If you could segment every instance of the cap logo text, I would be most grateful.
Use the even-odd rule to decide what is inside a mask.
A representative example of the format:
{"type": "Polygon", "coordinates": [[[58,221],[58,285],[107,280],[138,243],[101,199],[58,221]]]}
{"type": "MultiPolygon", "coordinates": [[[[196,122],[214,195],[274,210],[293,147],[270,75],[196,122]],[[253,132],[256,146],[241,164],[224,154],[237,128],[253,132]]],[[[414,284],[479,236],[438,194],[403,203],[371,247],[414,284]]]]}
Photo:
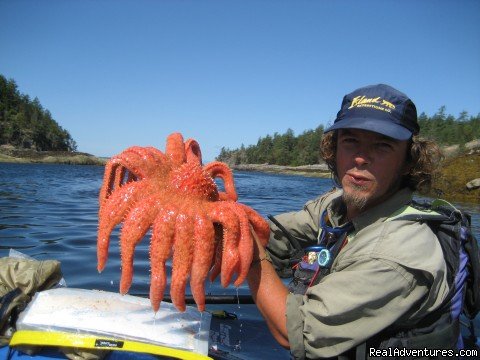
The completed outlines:
{"type": "Polygon", "coordinates": [[[372,109],[381,110],[390,113],[395,109],[395,105],[390,102],[379,97],[371,98],[367,97],[363,95],[361,96],[357,96],[353,99],[349,108],[348,109],[363,107],[374,108],[372,109]]]}

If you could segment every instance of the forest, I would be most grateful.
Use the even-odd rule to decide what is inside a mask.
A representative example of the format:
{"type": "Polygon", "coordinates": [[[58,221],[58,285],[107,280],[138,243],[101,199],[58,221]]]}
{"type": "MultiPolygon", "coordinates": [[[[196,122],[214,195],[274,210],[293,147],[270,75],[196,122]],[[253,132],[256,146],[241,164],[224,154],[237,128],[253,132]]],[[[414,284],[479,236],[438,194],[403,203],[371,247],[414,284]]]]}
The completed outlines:
{"type": "Polygon", "coordinates": [[[16,82],[12,79],[7,79],[0,73],[0,145],[11,145],[17,148],[33,149],[39,151],[76,151],[77,147],[76,143],[72,138],[68,131],[62,128],[53,118],[51,114],[48,110],[43,108],[38,98],[31,99],[28,95],[23,94],[19,92],[16,82]]]}
{"type": "MultiPolygon", "coordinates": [[[[222,147],[217,160],[225,162],[231,165],[248,164],[270,164],[290,166],[309,165],[317,164],[321,162],[319,146],[324,127],[320,126],[313,130],[307,130],[296,136],[292,130],[288,129],[283,135],[276,132],[272,135],[268,135],[259,138],[256,145],[242,146],[236,150],[222,147]]],[[[435,140],[439,145],[444,146],[456,144],[460,145],[460,149],[471,140],[480,139],[480,113],[476,116],[470,116],[464,110],[457,118],[446,114],[446,107],[442,106],[433,116],[428,116],[424,113],[420,114],[418,118],[421,130],[420,137],[435,140]]]]}

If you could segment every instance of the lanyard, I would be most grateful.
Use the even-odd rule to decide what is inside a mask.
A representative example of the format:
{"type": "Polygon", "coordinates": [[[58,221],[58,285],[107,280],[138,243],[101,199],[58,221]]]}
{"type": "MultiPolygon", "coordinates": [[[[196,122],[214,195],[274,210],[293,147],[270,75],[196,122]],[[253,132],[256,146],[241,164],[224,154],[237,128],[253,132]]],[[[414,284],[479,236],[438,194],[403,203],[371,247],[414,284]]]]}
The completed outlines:
{"type": "Polygon", "coordinates": [[[314,256],[316,260],[321,268],[329,268],[343,246],[348,233],[353,229],[353,224],[350,222],[338,227],[331,227],[329,222],[327,210],[325,210],[320,217],[320,231],[318,239],[318,245],[309,247],[305,249],[308,254],[315,254],[314,256]]]}

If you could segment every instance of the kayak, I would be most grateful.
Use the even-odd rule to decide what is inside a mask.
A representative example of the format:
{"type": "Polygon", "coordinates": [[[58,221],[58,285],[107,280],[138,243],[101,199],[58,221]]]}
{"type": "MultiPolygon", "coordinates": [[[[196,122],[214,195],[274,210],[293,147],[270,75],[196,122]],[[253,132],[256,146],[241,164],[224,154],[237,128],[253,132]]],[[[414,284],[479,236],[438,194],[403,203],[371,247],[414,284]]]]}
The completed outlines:
{"type": "Polygon", "coordinates": [[[194,307],[188,306],[186,311],[181,313],[170,303],[162,302],[160,309],[154,316],[149,300],[141,297],[101,291],[69,288],[56,288],[37,293],[17,321],[16,331],[13,335],[9,345],[0,349],[0,359],[31,359],[42,360],[67,358],[68,352],[101,354],[106,359],[156,359],[160,358],[189,359],[241,359],[264,358],[290,359],[289,352],[278,345],[271,335],[264,322],[257,319],[239,318],[235,313],[216,309],[200,313],[194,307]],[[34,356],[26,355],[25,349],[34,350],[34,356]]]}
{"type": "MultiPolygon", "coordinates": [[[[143,295],[122,295],[105,291],[66,288],[64,280],[55,277],[55,289],[38,291],[15,323],[15,330],[8,346],[0,346],[0,359],[28,359],[43,360],[72,358],[73,354],[80,360],[82,353],[97,354],[108,360],[169,358],[174,359],[290,359],[290,353],[279,345],[274,339],[249,295],[228,296],[224,295],[206,295],[207,311],[200,313],[195,307],[189,306],[182,314],[170,303],[162,302],[159,312],[154,315],[149,300],[143,295]]],[[[11,271],[5,271],[9,278],[2,281],[5,285],[12,282],[11,291],[0,298],[0,312],[6,319],[5,312],[11,299],[15,299],[19,290],[16,286],[25,286],[25,272],[19,272],[18,278],[10,279],[11,271]]],[[[478,318],[473,322],[462,321],[462,335],[467,348],[474,348],[480,345],[477,326],[478,318]]],[[[45,262],[40,262],[39,271],[33,271],[32,282],[38,285],[39,279],[37,275],[46,273],[45,262]]],[[[16,262],[9,265],[17,271],[23,267],[16,262]]],[[[192,296],[186,296],[186,304],[193,304],[192,296]]]]}

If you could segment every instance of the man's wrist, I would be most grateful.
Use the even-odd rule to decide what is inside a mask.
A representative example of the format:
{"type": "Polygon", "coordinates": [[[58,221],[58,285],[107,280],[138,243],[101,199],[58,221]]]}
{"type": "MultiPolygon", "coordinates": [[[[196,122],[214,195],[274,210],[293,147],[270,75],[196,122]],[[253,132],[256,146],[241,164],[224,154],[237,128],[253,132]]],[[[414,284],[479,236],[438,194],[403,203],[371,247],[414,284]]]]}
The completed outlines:
{"type": "Polygon", "coordinates": [[[263,256],[261,256],[257,259],[252,261],[251,264],[250,268],[254,267],[258,265],[263,261],[266,261],[272,263],[272,260],[268,252],[265,251],[263,256]]]}

